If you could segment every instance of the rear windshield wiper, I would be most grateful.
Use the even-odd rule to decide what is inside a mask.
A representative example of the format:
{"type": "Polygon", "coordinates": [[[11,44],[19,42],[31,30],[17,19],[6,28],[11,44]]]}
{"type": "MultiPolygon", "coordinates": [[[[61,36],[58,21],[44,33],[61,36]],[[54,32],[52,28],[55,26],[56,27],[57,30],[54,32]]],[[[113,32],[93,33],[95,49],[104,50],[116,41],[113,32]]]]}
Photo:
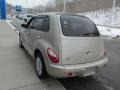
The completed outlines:
{"type": "Polygon", "coordinates": [[[97,33],[84,33],[85,36],[99,36],[99,34],[97,33]]]}

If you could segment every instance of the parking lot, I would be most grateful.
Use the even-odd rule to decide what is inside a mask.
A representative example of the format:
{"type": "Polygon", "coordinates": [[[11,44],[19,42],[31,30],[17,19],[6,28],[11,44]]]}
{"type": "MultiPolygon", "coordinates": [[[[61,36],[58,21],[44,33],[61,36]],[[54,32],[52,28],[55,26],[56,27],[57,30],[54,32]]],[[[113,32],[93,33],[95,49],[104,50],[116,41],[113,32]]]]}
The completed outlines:
{"type": "Polygon", "coordinates": [[[1,40],[0,47],[0,90],[57,90],[55,89],[61,90],[65,90],[63,86],[55,79],[53,78],[49,78],[43,81],[40,81],[37,77],[35,73],[34,67],[34,63],[30,56],[23,50],[18,47],[18,36],[16,32],[9,26],[8,25],[5,21],[0,21],[0,26],[2,29],[0,31],[0,42],[1,40]]]}
{"type": "MultiPolygon", "coordinates": [[[[65,90],[63,89],[72,90],[115,90],[119,90],[120,88],[120,77],[119,79],[120,74],[119,69],[120,71],[120,65],[119,67],[120,61],[119,62],[120,55],[119,57],[120,49],[120,40],[118,39],[103,39],[104,41],[105,46],[107,50],[107,54],[109,59],[109,63],[108,66],[97,75],[90,77],[84,78],[76,77],[64,79],[57,79],[50,77],[44,81],[39,80],[36,75],[34,67],[34,62],[25,50],[20,49],[18,46],[18,35],[12,28],[5,24],[0,23],[1,26],[4,27],[0,32],[0,42],[1,40],[0,48],[1,52],[0,53],[0,90],[65,90]]],[[[21,29],[20,24],[22,23],[21,21],[14,18],[10,18],[11,21],[12,19],[12,23],[11,23],[16,29],[18,31],[21,29]]]]}

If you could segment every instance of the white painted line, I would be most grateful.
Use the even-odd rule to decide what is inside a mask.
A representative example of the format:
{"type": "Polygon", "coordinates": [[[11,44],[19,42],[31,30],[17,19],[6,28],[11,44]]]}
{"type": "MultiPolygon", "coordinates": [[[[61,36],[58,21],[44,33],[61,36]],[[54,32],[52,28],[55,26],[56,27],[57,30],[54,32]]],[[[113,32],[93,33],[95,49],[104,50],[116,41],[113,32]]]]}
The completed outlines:
{"type": "Polygon", "coordinates": [[[105,84],[102,85],[108,90],[114,90],[112,87],[105,84]]]}
{"type": "Polygon", "coordinates": [[[10,27],[14,30],[16,30],[16,29],[10,22],[12,21],[7,20],[6,21],[10,27]]]}
{"type": "Polygon", "coordinates": [[[19,30],[18,32],[17,29],[10,23],[13,21],[9,20],[6,20],[6,21],[11,28],[18,34],[19,34],[19,30]]]}
{"type": "Polygon", "coordinates": [[[12,20],[6,20],[6,22],[12,22],[12,20]]]}
{"type": "Polygon", "coordinates": [[[107,81],[102,79],[103,78],[98,77],[97,79],[99,83],[100,81],[104,87],[108,90],[115,90],[112,86],[108,85],[107,81]]]}

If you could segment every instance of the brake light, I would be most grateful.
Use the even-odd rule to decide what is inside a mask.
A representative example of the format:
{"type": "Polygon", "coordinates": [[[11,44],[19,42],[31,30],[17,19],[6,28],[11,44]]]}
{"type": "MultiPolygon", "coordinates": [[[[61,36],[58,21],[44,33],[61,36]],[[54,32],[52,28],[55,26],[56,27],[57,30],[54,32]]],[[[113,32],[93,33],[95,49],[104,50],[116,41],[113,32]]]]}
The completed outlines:
{"type": "Polygon", "coordinates": [[[59,59],[55,52],[50,48],[48,48],[47,51],[48,56],[50,60],[54,63],[59,63],[59,59]]]}

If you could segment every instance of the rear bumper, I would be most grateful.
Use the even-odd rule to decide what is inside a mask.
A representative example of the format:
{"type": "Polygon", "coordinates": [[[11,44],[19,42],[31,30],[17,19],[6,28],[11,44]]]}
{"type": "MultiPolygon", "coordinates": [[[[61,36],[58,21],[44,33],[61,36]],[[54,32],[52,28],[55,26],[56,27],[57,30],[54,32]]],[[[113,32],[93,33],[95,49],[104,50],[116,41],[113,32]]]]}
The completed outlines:
{"type": "Polygon", "coordinates": [[[88,76],[95,74],[101,70],[102,68],[106,66],[108,62],[108,58],[107,57],[101,60],[97,61],[96,61],[89,63],[82,64],[72,65],[56,65],[50,64],[47,68],[47,70],[48,74],[54,77],[59,78],[71,77],[75,76],[79,76],[83,77],[88,76]]]}

